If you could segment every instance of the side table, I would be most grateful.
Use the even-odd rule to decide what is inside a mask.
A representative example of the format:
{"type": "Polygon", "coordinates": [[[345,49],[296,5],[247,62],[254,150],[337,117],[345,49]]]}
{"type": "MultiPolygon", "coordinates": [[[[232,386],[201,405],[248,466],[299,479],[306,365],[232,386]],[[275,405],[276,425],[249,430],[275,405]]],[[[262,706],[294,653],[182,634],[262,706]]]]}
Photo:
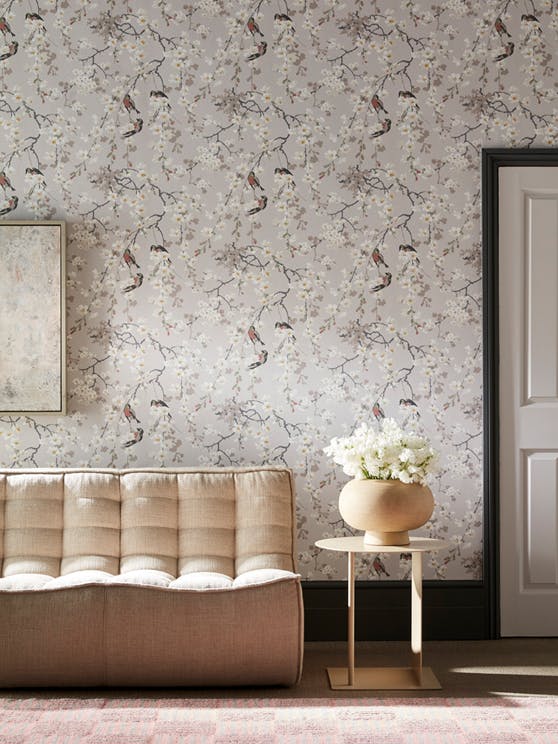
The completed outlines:
{"type": "Polygon", "coordinates": [[[388,545],[374,546],[365,545],[362,536],[321,539],[315,543],[318,548],[348,553],[348,654],[347,667],[336,668],[332,667],[327,669],[331,690],[372,690],[379,689],[390,690],[441,689],[440,684],[431,669],[422,665],[422,554],[447,547],[448,543],[439,539],[411,537],[409,545],[403,546],[388,545]],[[354,559],[355,553],[412,553],[411,602],[411,638],[412,666],[403,668],[381,667],[372,668],[355,667],[355,639],[354,635],[355,613],[355,582],[354,559]]]}

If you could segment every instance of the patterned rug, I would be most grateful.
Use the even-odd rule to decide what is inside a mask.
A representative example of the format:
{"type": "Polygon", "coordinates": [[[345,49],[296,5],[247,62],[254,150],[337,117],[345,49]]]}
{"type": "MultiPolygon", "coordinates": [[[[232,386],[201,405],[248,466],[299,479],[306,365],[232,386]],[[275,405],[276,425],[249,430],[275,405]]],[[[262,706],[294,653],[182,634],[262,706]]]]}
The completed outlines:
{"type": "Polygon", "coordinates": [[[197,699],[166,692],[159,698],[156,693],[140,697],[117,693],[104,696],[92,694],[28,694],[11,692],[0,695],[0,744],[177,744],[181,742],[227,744],[320,744],[473,744],[558,744],[558,696],[502,696],[478,699],[368,697],[364,698],[306,699],[197,699]]]}

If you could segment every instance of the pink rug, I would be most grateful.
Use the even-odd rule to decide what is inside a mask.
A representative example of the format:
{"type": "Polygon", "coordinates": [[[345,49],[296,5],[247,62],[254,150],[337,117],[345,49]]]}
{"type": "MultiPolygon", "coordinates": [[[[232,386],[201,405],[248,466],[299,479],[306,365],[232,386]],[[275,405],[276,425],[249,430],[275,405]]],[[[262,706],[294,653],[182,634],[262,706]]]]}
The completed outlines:
{"type": "Polygon", "coordinates": [[[503,696],[479,699],[369,697],[365,698],[305,699],[194,699],[178,693],[138,697],[129,695],[55,694],[50,698],[45,694],[4,693],[0,698],[0,744],[178,744],[182,742],[206,744],[272,744],[468,744],[558,744],[558,696],[503,696]]]}

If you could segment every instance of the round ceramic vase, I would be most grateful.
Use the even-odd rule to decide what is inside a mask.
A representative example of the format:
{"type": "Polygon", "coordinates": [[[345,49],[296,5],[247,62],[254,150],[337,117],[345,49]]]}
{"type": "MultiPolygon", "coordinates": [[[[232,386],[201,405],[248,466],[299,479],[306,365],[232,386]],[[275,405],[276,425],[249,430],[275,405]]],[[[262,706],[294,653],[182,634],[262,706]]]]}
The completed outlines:
{"type": "Polygon", "coordinates": [[[415,484],[406,484],[398,480],[389,480],[353,479],[346,484],[341,491],[339,499],[339,511],[345,522],[353,528],[365,531],[364,543],[368,545],[408,545],[410,541],[408,531],[419,528],[429,520],[434,508],[434,501],[431,490],[426,486],[415,484]]]}

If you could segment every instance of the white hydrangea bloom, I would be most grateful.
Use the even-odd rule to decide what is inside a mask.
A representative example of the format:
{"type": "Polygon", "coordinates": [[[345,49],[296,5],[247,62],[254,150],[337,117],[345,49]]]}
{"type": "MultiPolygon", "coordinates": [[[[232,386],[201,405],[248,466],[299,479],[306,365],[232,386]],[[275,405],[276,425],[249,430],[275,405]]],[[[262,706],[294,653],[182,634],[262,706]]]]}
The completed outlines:
{"type": "Polygon", "coordinates": [[[384,480],[395,479],[405,483],[414,483],[425,484],[437,468],[437,454],[426,439],[412,432],[403,432],[394,419],[388,418],[383,420],[379,432],[365,423],[360,424],[352,436],[341,438],[333,438],[328,447],[324,448],[324,453],[333,459],[335,463],[341,465],[344,473],[358,479],[379,479],[384,480]]]}

